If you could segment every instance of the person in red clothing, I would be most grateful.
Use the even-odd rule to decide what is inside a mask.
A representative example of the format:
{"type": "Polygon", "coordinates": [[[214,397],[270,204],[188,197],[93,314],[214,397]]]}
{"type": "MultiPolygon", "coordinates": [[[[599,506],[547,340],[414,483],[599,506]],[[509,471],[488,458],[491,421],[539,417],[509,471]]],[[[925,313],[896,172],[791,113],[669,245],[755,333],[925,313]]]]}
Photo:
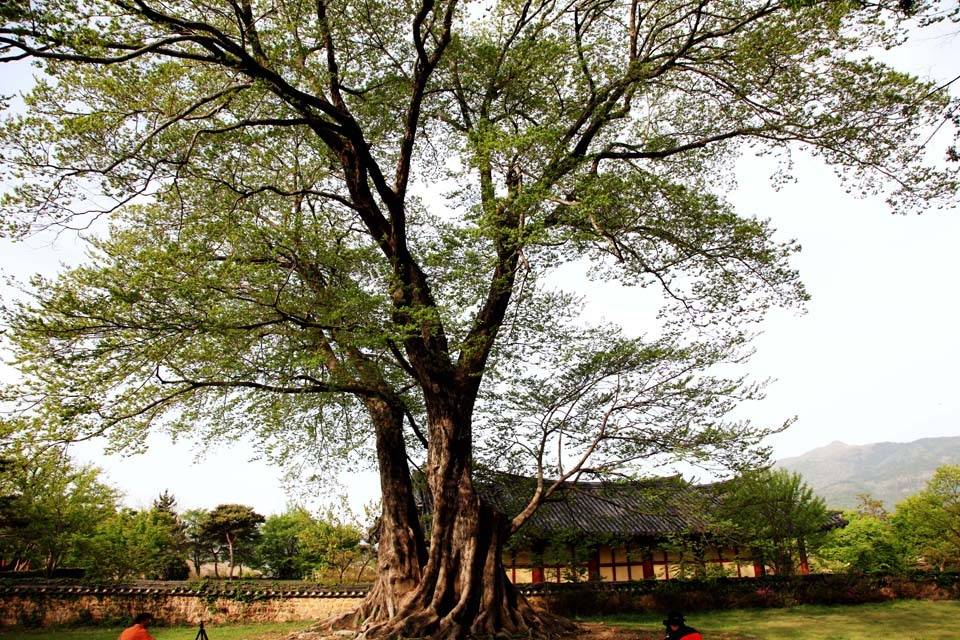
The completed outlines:
{"type": "Polygon", "coordinates": [[[148,613],[138,613],[133,620],[133,625],[123,630],[119,637],[119,640],[155,640],[148,633],[147,628],[153,621],[153,616],[148,613]]]}
{"type": "Polygon", "coordinates": [[[666,629],[665,640],[702,640],[701,634],[696,630],[686,625],[684,615],[679,612],[671,612],[663,622],[666,629]]]}

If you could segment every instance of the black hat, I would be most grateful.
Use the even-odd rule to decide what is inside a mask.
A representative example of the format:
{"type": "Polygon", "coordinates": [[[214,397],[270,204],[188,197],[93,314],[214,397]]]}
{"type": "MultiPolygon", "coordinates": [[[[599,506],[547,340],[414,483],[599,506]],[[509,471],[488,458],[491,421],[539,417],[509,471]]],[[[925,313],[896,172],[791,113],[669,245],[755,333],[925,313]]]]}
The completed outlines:
{"type": "Polygon", "coordinates": [[[675,611],[669,613],[667,617],[663,622],[664,626],[677,625],[681,625],[685,624],[685,619],[682,613],[675,611]]]}

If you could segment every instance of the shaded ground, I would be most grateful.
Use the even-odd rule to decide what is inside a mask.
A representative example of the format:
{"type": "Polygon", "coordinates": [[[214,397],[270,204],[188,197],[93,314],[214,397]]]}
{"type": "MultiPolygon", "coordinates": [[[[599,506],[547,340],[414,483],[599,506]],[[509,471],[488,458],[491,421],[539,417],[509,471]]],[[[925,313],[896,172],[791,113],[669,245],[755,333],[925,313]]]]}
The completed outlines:
{"type": "MultiPolygon", "coordinates": [[[[207,625],[207,629],[209,640],[281,640],[293,631],[302,629],[308,624],[301,621],[280,623],[239,625],[207,625]]],[[[54,640],[117,640],[122,628],[67,628],[32,630],[0,630],[1,640],[38,640],[50,638],[54,640]]],[[[195,640],[198,627],[153,627],[148,631],[157,640],[195,640]]]]}
{"type": "MultiPolygon", "coordinates": [[[[749,609],[693,613],[688,618],[688,623],[702,631],[706,640],[871,640],[887,637],[903,640],[960,640],[960,602],[896,601],[886,603],[849,606],[816,606],[808,605],[785,609],[749,609]]],[[[649,640],[662,638],[661,614],[625,614],[621,616],[608,616],[589,621],[591,640],[649,640]]]]}
{"type": "MultiPolygon", "coordinates": [[[[584,629],[585,633],[579,636],[579,640],[662,640],[664,635],[662,626],[647,625],[639,629],[631,628],[609,623],[588,622],[580,624],[584,629]]],[[[742,640],[753,637],[723,632],[718,633],[712,632],[704,637],[708,640],[742,640]]]]}
{"type": "MultiPolygon", "coordinates": [[[[851,606],[803,606],[787,609],[752,609],[694,613],[689,616],[689,622],[703,632],[705,640],[873,640],[887,637],[899,640],[960,640],[960,602],[897,601],[888,603],[851,606]]],[[[626,614],[579,621],[585,631],[577,640],[661,640],[663,636],[662,614],[626,614]]],[[[271,624],[210,626],[208,630],[209,640],[281,640],[309,625],[305,621],[271,624]]],[[[0,630],[2,640],[39,640],[49,638],[57,640],[117,640],[120,628],[80,628],[82,629],[0,630]]],[[[194,640],[197,627],[168,627],[151,629],[151,634],[158,640],[194,640]]],[[[335,634],[330,640],[346,640],[345,636],[335,634]]]]}

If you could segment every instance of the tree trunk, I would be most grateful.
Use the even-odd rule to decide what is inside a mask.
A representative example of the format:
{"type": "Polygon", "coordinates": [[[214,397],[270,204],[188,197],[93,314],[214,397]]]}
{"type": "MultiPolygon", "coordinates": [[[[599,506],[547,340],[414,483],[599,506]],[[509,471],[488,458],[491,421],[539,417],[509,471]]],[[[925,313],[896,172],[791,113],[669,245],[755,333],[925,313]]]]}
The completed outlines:
{"type": "Polygon", "coordinates": [[[468,474],[463,473],[453,485],[457,490],[439,496],[434,492],[433,522],[429,554],[420,583],[394,616],[367,620],[366,637],[405,637],[462,638],[467,636],[488,637],[503,634],[546,635],[563,627],[559,620],[548,619],[533,609],[508,580],[501,561],[503,549],[509,530],[509,521],[506,516],[484,503],[475,492],[468,474]]]}
{"type": "Polygon", "coordinates": [[[475,490],[470,473],[470,426],[452,410],[445,415],[431,415],[431,443],[426,471],[430,496],[432,500],[430,546],[425,554],[412,553],[420,537],[408,474],[391,474],[393,458],[389,450],[380,451],[381,477],[385,501],[379,557],[378,579],[358,613],[365,638],[429,637],[458,639],[468,636],[490,636],[506,634],[547,635],[573,628],[570,623],[534,610],[508,580],[502,565],[503,546],[509,534],[509,519],[484,502],[475,490]]]}
{"type": "Polygon", "coordinates": [[[369,399],[366,404],[375,428],[378,462],[381,485],[381,515],[378,525],[378,576],[364,603],[355,611],[323,622],[320,628],[359,627],[367,620],[391,618],[399,611],[410,594],[420,582],[422,568],[426,561],[427,551],[415,501],[403,432],[404,413],[401,407],[393,406],[380,399],[369,399]]]}
{"type": "Polygon", "coordinates": [[[226,539],[228,550],[228,562],[229,570],[228,579],[232,579],[234,576],[234,555],[233,542],[228,534],[226,539]]]}
{"type": "Polygon", "coordinates": [[[810,573],[809,561],[806,548],[805,542],[803,538],[798,538],[797,543],[799,562],[799,570],[801,575],[809,575],[810,573]]]}

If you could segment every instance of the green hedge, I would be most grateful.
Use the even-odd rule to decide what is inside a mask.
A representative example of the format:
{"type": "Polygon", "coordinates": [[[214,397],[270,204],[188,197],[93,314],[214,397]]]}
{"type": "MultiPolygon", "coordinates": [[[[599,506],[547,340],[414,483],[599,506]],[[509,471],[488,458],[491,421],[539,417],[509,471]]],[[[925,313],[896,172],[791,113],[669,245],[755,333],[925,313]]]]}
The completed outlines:
{"type": "Polygon", "coordinates": [[[689,580],[649,581],[616,584],[600,583],[524,585],[521,591],[540,600],[551,611],[568,616],[587,616],[637,611],[697,610],[765,607],[786,607],[801,604],[856,604],[897,599],[960,599],[960,573],[881,575],[826,574],[784,577],[775,576],[752,579],[724,578],[709,580],[689,580]]]}

